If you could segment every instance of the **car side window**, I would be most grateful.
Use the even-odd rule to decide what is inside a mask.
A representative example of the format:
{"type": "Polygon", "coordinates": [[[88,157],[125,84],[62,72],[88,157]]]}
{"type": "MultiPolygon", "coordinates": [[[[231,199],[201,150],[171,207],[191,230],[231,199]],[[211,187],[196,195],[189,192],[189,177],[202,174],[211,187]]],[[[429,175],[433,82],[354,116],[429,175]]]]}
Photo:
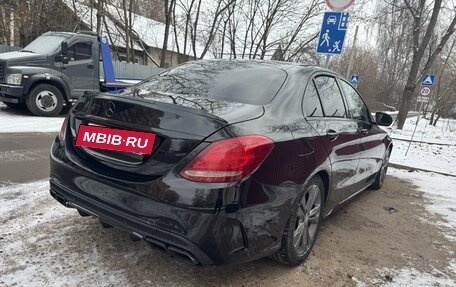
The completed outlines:
{"type": "Polygon", "coordinates": [[[325,117],[335,117],[346,118],[347,114],[341,93],[336,80],[334,77],[326,76],[317,76],[314,80],[319,94],[325,117]]]}
{"type": "Polygon", "coordinates": [[[311,80],[308,85],[307,89],[304,96],[303,107],[304,112],[307,117],[321,117],[323,116],[323,112],[317,90],[316,90],[314,82],[311,80]]]}
{"type": "Polygon", "coordinates": [[[341,80],[340,83],[346,99],[351,116],[354,119],[362,121],[370,122],[371,118],[368,111],[367,107],[358,93],[352,86],[345,82],[346,81],[341,80]]]}
{"type": "Polygon", "coordinates": [[[79,42],[74,44],[68,48],[68,57],[70,61],[75,61],[91,59],[92,57],[92,47],[91,43],[85,43],[79,42]]]}

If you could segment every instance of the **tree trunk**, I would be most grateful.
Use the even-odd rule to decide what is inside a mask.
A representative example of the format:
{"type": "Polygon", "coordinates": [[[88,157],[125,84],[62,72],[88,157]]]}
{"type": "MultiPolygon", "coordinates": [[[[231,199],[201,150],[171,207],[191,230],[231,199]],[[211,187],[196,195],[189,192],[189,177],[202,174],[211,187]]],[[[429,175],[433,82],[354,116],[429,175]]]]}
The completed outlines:
{"type": "Polygon", "coordinates": [[[412,101],[413,93],[417,85],[417,81],[418,73],[422,58],[429,43],[432,34],[436,25],[438,18],[442,2],[442,0],[435,0],[431,17],[424,36],[423,37],[421,43],[419,42],[420,38],[423,13],[426,2],[427,1],[421,0],[418,10],[410,7],[407,1],[405,1],[414,18],[413,31],[413,41],[414,45],[413,50],[413,58],[406,85],[403,90],[401,102],[397,118],[398,124],[398,129],[402,129],[404,125],[412,101]]]}
{"type": "Polygon", "coordinates": [[[134,64],[136,63],[135,58],[135,53],[133,39],[133,8],[134,0],[130,0],[129,7],[129,17],[128,32],[130,40],[130,61],[134,64]]]}
{"type": "Polygon", "coordinates": [[[198,23],[200,14],[201,4],[202,0],[199,0],[197,8],[194,22],[192,26],[192,35],[191,35],[193,55],[195,61],[197,59],[196,46],[196,42],[198,23]]]}
{"type": "Polygon", "coordinates": [[[165,24],[164,39],[161,52],[160,67],[165,68],[166,66],[166,58],[168,46],[167,47],[169,35],[169,31],[172,13],[171,12],[173,5],[173,0],[169,1],[170,0],[166,0],[164,1],[165,9],[165,24]]]}
{"type": "Polygon", "coordinates": [[[102,31],[102,24],[103,6],[103,0],[98,0],[97,5],[97,31],[97,35],[101,35],[102,31]]]}
{"type": "Polygon", "coordinates": [[[125,33],[125,37],[126,55],[126,60],[128,64],[130,57],[130,46],[129,31],[128,24],[129,24],[127,11],[127,7],[126,0],[123,0],[123,7],[125,25],[124,29],[125,33]]]}
{"type": "Polygon", "coordinates": [[[430,125],[433,124],[435,113],[435,109],[433,109],[431,114],[429,123],[430,125]]]}
{"type": "Polygon", "coordinates": [[[433,126],[436,126],[437,123],[440,118],[440,115],[438,115],[433,124],[433,126]]]}

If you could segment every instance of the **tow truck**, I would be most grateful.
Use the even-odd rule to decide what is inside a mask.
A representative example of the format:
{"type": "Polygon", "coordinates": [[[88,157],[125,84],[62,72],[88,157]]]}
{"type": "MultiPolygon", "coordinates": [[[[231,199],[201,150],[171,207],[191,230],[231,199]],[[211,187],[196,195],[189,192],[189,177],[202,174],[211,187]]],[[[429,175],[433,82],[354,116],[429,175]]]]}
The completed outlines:
{"type": "Polygon", "coordinates": [[[18,51],[0,54],[0,100],[10,108],[19,109],[27,108],[33,114],[39,116],[55,116],[59,114],[64,106],[71,106],[71,102],[86,93],[96,93],[119,90],[128,87],[132,82],[116,80],[108,40],[105,36],[101,36],[88,32],[47,32],[37,38],[24,48],[18,51]],[[100,60],[102,63],[103,77],[100,77],[100,60]]]}

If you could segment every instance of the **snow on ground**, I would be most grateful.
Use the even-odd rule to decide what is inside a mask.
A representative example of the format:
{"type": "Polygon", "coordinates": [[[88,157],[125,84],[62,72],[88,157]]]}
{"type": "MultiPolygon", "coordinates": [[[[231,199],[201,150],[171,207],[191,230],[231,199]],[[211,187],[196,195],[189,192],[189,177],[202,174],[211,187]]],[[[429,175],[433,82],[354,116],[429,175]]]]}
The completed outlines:
{"type": "Polygon", "coordinates": [[[4,255],[0,257],[0,286],[117,286],[131,286],[121,270],[111,270],[97,253],[97,246],[91,247],[91,252],[77,252],[74,244],[75,238],[71,238],[72,230],[78,230],[79,234],[89,227],[73,218],[80,218],[75,212],[71,212],[52,199],[49,193],[49,184],[47,180],[0,187],[0,216],[1,220],[0,231],[0,253],[4,255]],[[72,268],[82,264],[87,264],[83,276],[78,272],[73,272],[72,268]]]}
{"type": "Polygon", "coordinates": [[[456,145],[452,146],[447,146],[435,145],[424,143],[411,143],[407,156],[405,156],[409,143],[404,141],[393,140],[393,151],[390,160],[391,163],[393,163],[421,169],[456,175],[456,145]]]}
{"type": "Polygon", "coordinates": [[[12,133],[35,132],[54,132],[59,131],[62,124],[64,120],[63,116],[57,117],[39,117],[33,116],[27,111],[19,111],[8,108],[2,103],[0,103],[0,133],[12,133]]]}
{"type": "Polygon", "coordinates": [[[421,272],[414,268],[410,268],[406,267],[398,270],[386,269],[386,268],[379,270],[379,274],[383,277],[388,276],[392,278],[390,282],[381,285],[387,287],[407,287],[411,286],[416,287],[443,286],[451,287],[456,286],[456,281],[454,278],[450,278],[445,274],[435,270],[434,274],[427,273],[421,272]]]}
{"type": "Polygon", "coordinates": [[[409,142],[403,140],[410,140],[416,123],[416,117],[412,117],[407,119],[405,124],[403,130],[391,128],[385,128],[393,139],[394,148],[390,160],[391,163],[399,164],[407,166],[456,175],[456,120],[446,119],[440,119],[436,126],[429,125],[427,120],[422,118],[419,120],[417,128],[408,152],[406,157],[406,152],[409,146],[409,142]]]}
{"type": "Polygon", "coordinates": [[[425,197],[430,200],[426,208],[429,212],[440,215],[442,218],[442,222],[436,222],[442,230],[445,236],[452,241],[456,242],[456,177],[440,175],[439,174],[416,171],[412,172],[405,170],[390,168],[387,174],[410,181],[413,184],[417,186],[419,191],[423,192],[425,197]]]}
{"type": "MultiPolygon", "coordinates": [[[[416,141],[444,144],[451,144],[456,145],[456,119],[439,119],[436,126],[429,125],[429,120],[424,118],[421,116],[419,120],[413,140],[416,141]]],[[[406,120],[404,127],[401,131],[395,128],[389,130],[390,135],[394,138],[401,139],[410,140],[416,125],[417,117],[411,117],[406,120]]]]}

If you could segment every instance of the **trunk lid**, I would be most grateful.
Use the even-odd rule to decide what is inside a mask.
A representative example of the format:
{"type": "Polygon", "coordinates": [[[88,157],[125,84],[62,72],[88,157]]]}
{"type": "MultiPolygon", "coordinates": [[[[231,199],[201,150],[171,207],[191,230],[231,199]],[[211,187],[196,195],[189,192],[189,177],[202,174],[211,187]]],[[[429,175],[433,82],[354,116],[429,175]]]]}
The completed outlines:
{"type": "Polygon", "coordinates": [[[83,96],[74,108],[70,116],[71,146],[77,154],[98,172],[119,178],[134,177],[134,180],[149,180],[160,177],[167,173],[184,157],[209,136],[227,125],[256,118],[261,117],[264,111],[262,106],[208,99],[203,97],[187,97],[168,95],[156,95],[153,100],[145,100],[138,97],[101,94],[94,96],[83,96]],[[112,128],[152,133],[156,134],[152,154],[148,155],[78,147],[75,144],[78,129],[81,124],[88,125],[96,125],[112,128]]]}

